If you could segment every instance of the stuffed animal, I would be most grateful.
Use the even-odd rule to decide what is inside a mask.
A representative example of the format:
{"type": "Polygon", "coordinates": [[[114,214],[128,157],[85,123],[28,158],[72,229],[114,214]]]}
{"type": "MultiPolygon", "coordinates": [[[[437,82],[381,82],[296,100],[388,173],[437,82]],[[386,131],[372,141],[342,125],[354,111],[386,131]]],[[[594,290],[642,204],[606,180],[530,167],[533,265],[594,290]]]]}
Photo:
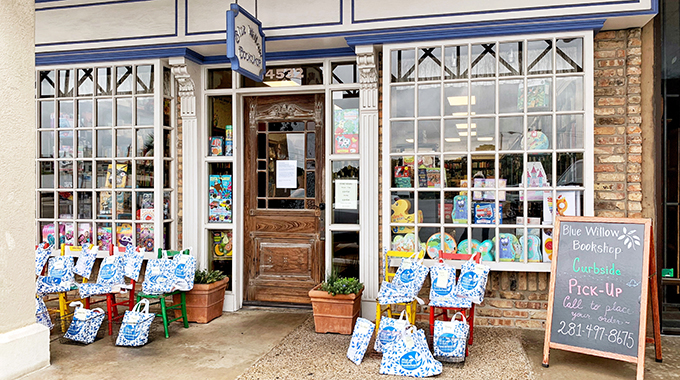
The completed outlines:
{"type": "Polygon", "coordinates": [[[494,244],[492,240],[487,239],[480,243],[477,250],[481,253],[481,260],[484,261],[495,261],[494,248],[494,244]]]}
{"type": "MultiPolygon", "coordinates": [[[[521,260],[522,251],[522,247],[515,235],[508,233],[500,233],[499,236],[499,248],[498,246],[499,254],[498,254],[500,262],[508,262],[515,261],[517,262],[521,260]]],[[[496,238],[494,237],[492,242],[496,243],[496,238]]]]}
{"type": "MultiPolygon", "coordinates": [[[[526,237],[527,241],[527,258],[528,262],[542,262],[541,245],[540,238],[534,235],[529,235],[526,237]]],[[[522,238],[522,242],[524,241],[522,238]]]]}

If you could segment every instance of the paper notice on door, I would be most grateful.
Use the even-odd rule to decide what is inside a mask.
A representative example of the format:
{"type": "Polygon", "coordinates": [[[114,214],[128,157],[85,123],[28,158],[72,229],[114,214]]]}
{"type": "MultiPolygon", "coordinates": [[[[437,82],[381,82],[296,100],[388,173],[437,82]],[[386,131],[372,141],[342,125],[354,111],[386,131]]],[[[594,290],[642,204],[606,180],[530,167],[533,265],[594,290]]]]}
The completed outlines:
{"type": "Polygon", "coordinates": [[[357,191],[358,187],[358,180],[335,180],[335,190],[334,209],[349,209],[356,210],[358,207],[358,195],[357,191]]]}
{"type": "Polygon", "coordinates": [[[277,160],[276,163],[276,187],[280,189],[283,188],[290,188],[295,189],[298,187],[297,178],[297,160],[277,160]]]}

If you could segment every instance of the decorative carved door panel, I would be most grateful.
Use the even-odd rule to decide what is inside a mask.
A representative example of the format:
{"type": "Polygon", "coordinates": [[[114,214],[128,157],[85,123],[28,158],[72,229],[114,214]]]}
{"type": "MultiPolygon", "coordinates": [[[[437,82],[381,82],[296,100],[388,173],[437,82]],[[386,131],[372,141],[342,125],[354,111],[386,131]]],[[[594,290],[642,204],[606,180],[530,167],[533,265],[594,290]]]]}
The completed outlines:
{"type": "Polygon", "coordinates": [[[246,302],[309,303],[308,291],[321,281],[324,268],[323,231],[324,225],[320,208],[324,198],[323,180],[324,176],[324,99],[322,94],[310,95],[246,97],[245,102],[245,200],[244,247],[244,278],[246,302]]]}

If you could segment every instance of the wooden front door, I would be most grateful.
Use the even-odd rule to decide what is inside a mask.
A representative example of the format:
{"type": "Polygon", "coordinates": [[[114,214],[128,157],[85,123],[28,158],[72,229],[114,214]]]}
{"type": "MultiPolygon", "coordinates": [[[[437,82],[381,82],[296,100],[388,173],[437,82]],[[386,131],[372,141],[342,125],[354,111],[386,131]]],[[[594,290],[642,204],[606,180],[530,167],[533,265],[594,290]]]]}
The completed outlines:
{"type": "Polygon", "coordinates": [[[324,98],[322,94],[310,95],[245,97],[245,186],[244,269],[245,301],[305,304],[310,303],[307,292],[321,281],[324,270],[323,227],[322,213],[324,194],[324,98]]]}

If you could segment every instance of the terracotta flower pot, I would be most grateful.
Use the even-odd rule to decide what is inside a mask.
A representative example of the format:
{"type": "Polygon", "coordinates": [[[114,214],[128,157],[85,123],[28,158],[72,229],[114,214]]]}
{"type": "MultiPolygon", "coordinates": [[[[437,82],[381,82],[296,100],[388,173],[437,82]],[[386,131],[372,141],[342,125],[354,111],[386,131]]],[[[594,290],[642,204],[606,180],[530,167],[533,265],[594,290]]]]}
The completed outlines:
{"type": "MultiPolygon", "coordinates": [[[[192,290],[186,293],[186,300],[187,318],[189,322],[206,323],[222,315],[225,289],[229,281],[228,277],[224,279],[210,284],[195,284],[192,290]]],[[[180,295],[173,295],[175,304],[180,302],[180,295]]],[[[181,316],[181,310],[175,310],[175,317],[181,316]]]]}
{"type": "Polygon", "coordinates": [[[312,303],[315,323],[315,329],[317,333],[326,333],[330,332],[348,335],[352,334],[354,325],[361,311],[361,297],[363,290],[356,294],[340,294],[333,296],[329,292],[319,290],[321,283],[308,292],[312,303]]]}

